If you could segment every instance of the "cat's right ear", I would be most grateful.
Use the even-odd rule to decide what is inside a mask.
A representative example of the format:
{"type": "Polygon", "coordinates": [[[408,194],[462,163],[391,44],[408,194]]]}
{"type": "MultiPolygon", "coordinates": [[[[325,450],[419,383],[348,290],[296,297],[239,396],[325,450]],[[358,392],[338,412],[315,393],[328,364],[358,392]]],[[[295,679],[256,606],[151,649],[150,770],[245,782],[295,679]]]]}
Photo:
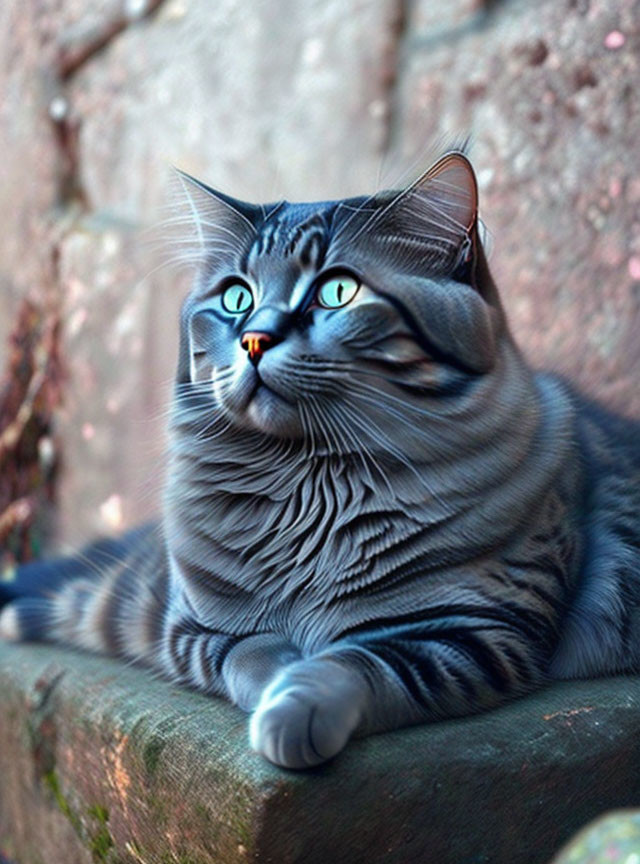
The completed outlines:
{"type": "MultiPolygon", "coordinates": [[[[194,287],[196,293],[213,269],[230,270],[237,266],[238,259],[249,249],[257,234],[257,227],[264,218],[263,208],[235,199],[216,191],[201,181],[181,170],[174,168],[177,187],[172,209],[178,213],[170,220],[179,250],[177,260],[196,268],[194,287]]],[[[190,321],[192,306],[192,293],[184,301],[181,314],[179,355],[176,384],[183,385],[191,382],[191,358],[190,321]]]]}
{"type": "Polygon", "coordinates": [[[191,242],[194,261],[201,260],[215,265],[217,259],[229,259],[235,253],[243,252],[251,243],[257,234],[257,227],[264,218],[264,211],[262,207],[238,200],[217,191],[185,172],[176,168],[175,173],[179,188],[179,213],[177,219],[181,233],[189,235],[183,239],[185,243],[191,242]]]}

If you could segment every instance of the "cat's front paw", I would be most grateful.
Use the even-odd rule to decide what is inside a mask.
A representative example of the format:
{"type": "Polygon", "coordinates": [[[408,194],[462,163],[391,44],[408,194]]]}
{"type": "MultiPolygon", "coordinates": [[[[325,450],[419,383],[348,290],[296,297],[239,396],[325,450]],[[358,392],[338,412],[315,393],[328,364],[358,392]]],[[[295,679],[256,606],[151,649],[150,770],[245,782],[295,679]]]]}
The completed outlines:
{"type": "Polygon", "coordinates": [[[282,672],[265,690],[250,721],[250,741],[253,748],[274,764],[291,769],[300,769],[315,766],[331,758],[341,751],[362,718],[365,695],[363,683],[356,673],[337,663],[318,659],[296,663],[282,672]]]}

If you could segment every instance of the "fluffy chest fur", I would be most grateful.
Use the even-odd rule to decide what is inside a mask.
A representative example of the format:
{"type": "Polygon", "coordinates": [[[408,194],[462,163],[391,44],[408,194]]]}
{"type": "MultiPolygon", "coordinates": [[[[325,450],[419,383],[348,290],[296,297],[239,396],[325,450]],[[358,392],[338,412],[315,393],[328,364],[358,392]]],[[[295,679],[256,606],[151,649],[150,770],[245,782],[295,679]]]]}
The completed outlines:
{"type": "Polygon", "coordinates": [[[566,590],[577,569],[575,473],[565,471],[570,449],[569,428],[574,420],[568,396],[553,381],[539,380],[535,395],[539,407],[537,423],[512,425],[514,410],[508,410],[479,450],[445,460],[404,462],[396,458],[365,459],[355,454],[314,453],[307,447],[271,443],[256,454],[254,438],[221,432],[214,459],[209,450],[186,445],[188,423],[177,438],[167,494],[166,532],[176,581],[187,590],[193,613],[205,626],[237,633],[279,630],[310,650],[371,619],[411,613],[416,607],[440,606],[449,589],[482,598],[490,586],[507,594],[506,554],[521,555],[532,546],[564,576],[557,591],[566,590]]]}

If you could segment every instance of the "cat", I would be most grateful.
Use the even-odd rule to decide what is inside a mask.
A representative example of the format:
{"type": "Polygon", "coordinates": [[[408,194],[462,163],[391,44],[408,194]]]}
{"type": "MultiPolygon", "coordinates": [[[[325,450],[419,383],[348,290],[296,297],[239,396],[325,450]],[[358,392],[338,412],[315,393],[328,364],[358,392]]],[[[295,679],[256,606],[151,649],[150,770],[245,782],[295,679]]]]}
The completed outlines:
{"type": "Polygon", "coordinates": [[[512,339],[479,235],[477,178],[465,152],[450,151],[406,189],[336,201],[255,206],[229,198],[188,175],[181,174],[200,248],[200,267],[181,312],[179,358],[173,400],[162,520],[117,540],[94,544],[74,559],[23,566],[13,584],[2,586],[0,631],[5,639],[54,641],[145,663],[175,681],[227,699],[250,713],[249,744],[267,759],[283,768],[302,769],[335,757],[351,738],[490,709],[554,680],[640,670],[640,451],[637,425],[585,400],[559,377],[531,371],[512,339]]]}

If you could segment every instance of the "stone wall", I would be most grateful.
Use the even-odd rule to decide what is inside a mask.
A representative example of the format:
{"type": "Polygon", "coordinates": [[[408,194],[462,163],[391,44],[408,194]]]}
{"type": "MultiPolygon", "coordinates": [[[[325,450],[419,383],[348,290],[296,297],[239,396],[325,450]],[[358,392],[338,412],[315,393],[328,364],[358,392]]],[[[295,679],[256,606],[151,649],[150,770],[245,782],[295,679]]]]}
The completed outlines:
{"type": "Polygon", "coordinates": [[[161,470],[163,412],[176,350],[176,313],[187,281],[184,272],[168,264],[153,226],[162,220],[170,164],[176,164],[235,196],[253,199],[333,197],[362,192],[415,174],[448,141],[470,134],[481,188],[481,212],[491,238],[492,262],[515,332],[532,364],[565,371],[586,389],[622,411],[639,415],[640,323],[640,171],[636,143],[640,128],[640,2],[636,0],[335,0],[92,0],[4,0],[0,12],[0,150],[0,202],[4,214],[0,243],[0,339],[6,337],[20,297],[29,292],[62,310],[67,371],[66,401],[57,419],[66,462],[59,487],[58,541],[74,544],[93,534],[119,530],[155,509],[161,470]]]}

